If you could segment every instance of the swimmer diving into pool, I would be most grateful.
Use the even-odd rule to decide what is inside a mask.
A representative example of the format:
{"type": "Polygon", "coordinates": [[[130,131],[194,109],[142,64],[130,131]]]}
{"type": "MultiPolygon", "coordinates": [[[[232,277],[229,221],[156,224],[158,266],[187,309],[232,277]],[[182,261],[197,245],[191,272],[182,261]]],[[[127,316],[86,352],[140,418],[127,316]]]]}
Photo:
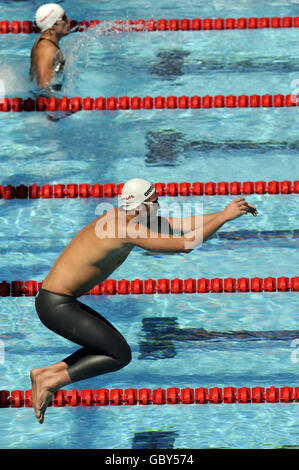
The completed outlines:
{"type": "Polygon", "coordinates": [[[118,370],[126,366],[131,360],[131,350],[122,334],[99,313],[76,299],[106,279],[124,262],[135,246],[151,251],[165,253],[189,253],[204,242],[227,222],[235,219],[249,212],[256,216],[258,211],[241,196],[228,204],[223,211],[213,214],[193,216],[187,218],[190,224],[187,232],[182,229],[182,222],[187,219],[160,217],[156,215],[159,208],[158,196],[152,183],[142,179],[136,178],[126,182],[121,193],[121,204],[119,208],[112,208],[86,226],[74,237],[55,262],[45,279],[37,294],[35,301],[36,310],[40,320],[47,328],[82,347],[58,363],[45,367],[32,369],[30,375],[32,383],[32,402],[39,424],[43,423],[46,409],[53,393],[68,384],[118,370]]]}
{"type": "Polygon", "coordinates": [[[31,58],[30,77],[31,81],[36,80],[37,85],[45,92],[53,92],[61,89],[61,83],[57,83],[62,80],[63,69],[65,62],[58,44],[61,39],[70,33],[71,20],[66,15],[63,9],[60,5],[53,3],[45,4],[38,8],[35,17],[36,24],[41,29],[41,36],[35,42],[31,52],[31,58]]]}

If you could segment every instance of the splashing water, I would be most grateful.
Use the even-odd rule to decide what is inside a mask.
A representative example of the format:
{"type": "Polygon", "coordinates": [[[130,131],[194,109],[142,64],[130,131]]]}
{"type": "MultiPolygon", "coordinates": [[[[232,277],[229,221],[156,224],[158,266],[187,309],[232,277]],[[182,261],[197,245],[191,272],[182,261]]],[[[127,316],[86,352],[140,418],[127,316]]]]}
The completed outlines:
{"type": "Polygon", "coordinates": [[[28,93],[30,86],[29,78],[26,78],[27,75],[24,72],[23,67],[21,70],[20,66],[13,67],[3,62],[0,62],[0,99],[11,96],[20,96],[28,93]]]}
{"type": "Polygon", "coordinates": [[[122,26],[122,30],[116,30],[114,21],[110,20],[104,20],[94,28],[88,28],[83,32],[71,34],[61,49],[66,61],[64,68],[65,80],[63,87],[63,92],[68,94],[70,97],[74,92],[77,79],[82,71],[82,67],[86,70],[90,65],[91,48],[96,44],[98,48],[104,49],[105,43],[97,40],[107,36],[115,36],[120,34],[126,30],[126,25],[122,26]]]}

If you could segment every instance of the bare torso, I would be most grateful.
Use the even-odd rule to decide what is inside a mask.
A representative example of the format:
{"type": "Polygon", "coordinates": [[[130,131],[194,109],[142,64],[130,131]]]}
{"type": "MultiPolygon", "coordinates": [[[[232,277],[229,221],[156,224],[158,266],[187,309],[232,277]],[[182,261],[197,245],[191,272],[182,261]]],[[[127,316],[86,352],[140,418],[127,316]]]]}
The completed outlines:
{"type": "MultiPolygon", "coordinates": [[[[118,238],[99,238],[96,234],[95,225],[103,216],[101,216],[82,229],[71,241],[58,258],[49,272],[44,281],[42,287],[48,290],[77,297],[81,296],[98,284],[102,282],[116,269],[123,263],[133,249],[133,246],[118,238]]],[[[113,213],[117,215],[117,209],[113,213]]]]}

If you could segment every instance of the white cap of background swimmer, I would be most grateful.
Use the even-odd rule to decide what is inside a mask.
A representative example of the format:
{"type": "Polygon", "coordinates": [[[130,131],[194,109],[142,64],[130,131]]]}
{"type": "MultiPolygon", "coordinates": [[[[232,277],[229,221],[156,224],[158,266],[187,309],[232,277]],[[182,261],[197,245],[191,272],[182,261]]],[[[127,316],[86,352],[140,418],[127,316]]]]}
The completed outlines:
{"type": "Polygon", "coordinates": [[[40,28],[41,32],[43,32],[51,28],[56,22],[60,18],[65,14],[64,9],[60,5],[53,3],[48,3],[50,4],[45,4],[38,8],[35,17],[36,24],[40,28]]]}
{"type": "Polygon", "coordinates": [[[143,179],[135,178],[126,182],[123,187],[120,199],[121,201],[121,206],[126,210],[133,210],[135,209],[155,192],[155,188],[152,183],[143,179]]]}

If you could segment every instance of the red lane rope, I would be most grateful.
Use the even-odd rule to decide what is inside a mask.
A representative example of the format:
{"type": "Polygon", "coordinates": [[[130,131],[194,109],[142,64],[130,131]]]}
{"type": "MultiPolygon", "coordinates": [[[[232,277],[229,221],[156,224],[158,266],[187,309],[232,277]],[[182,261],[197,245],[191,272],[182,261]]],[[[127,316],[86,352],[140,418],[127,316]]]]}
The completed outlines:
{"type": "MultiPolygon", "coordinates": [[[[196,182],[192,183],[188,182],[154,183],[155,188],[158,196],[204,196],[224,195],[277,194],[299,194],[299,179],[293,182],[286,180],[282,181],[273,181],[267,182],[263,181],[251,182],[208,182],[196,182]]],[[[40,186],[35,184],[28,186],[22,184],[16,187],[10,185],[4,186],[0,185],[0,199],[4,199],[8,200],[12,199],[67,198],[111,198],[120,196],[124,183],[118,184],[108,183],[106,184],[96,184],[92,185],[88,184],[66,184],[48,185],[40,186]]]]}
{"type": "MultiPolygon", "coordinates": [[[[192,279],[194,278],[182,279],[177,278],[170,279],[165,278],[156,280],[151,279],[143,280],[137,279],[130,281],[125,279],[119,280],[108,279],[97,285],[83,295],[96,295],[163,294],[221,293],[225,292],[229,293],[238,292],[299,292],[299,277],[289,277],[283,276],[278,278],[272,277],[268,277],[264,278],[260,277],[249,278],[245,277],[237,278],[214,278],[210,280],[206,278],[192,279]]],[[[3,281],[0,284],[0,297],[5,297],[10,296],[14,297],[27,296],[35,296],[43,283],[32,280],[24,281],[17,280],[10,283],[3,281]]]]}
{"type": "Polygon", "coordinates": [[[149,96],[141,97],[135,96],[131,97],[127,96],[115,97],[98,97],[94,98],[88,97],[55,98],[55,97],[48,98],[41,96],[34,99],[30,98],[4,98],[0,99],[0,112],[37,112],[53,111],[76,112],[84,110],[92,111],[96,110],[101,111],[131,110],[170,109],[198,109],[221,108],[242,108],[273,107],[288,107],[299,106],[299,95],[293,94],[284,95],[280,94],[273,95],[269,94],[259,95],[257,94],[236,96],[238,95],[215,95],[214,97],[209,95],[201,96],[195,95],[191,97],[185,96],[159,96],[153,97],[149,96]]]}
{"type": "MultiPolygon", "coordinates": [[[[202,30],[222,30],[245,29],[285,28],[299,27],[299,16],[293,17],[288,16],[286,17],[275,17],[225,18],[227,19],[219,18],[214,19],[208,18],[202,19],[198,18],[190,19],[160,19],[156,20],[152,19],[147,20],[139,19],[135,21],[129,20],[117,20],[113,22],[110,20],[92,20],[88,21],[84,20],[80,21],[72,20],[71,25],[71,29],[75,28],[75,31],[83,32],[89,27],[94,28],[103,21],[110,22],[109,30],[122,31],[149,31],[186,31],[191,30],[195,31],[202,30]]],[[[40,31],[35,22],[29,21],[0,21],[0,34],[39,33],[40,31]]]]}
{"type": "MultiPolygon", "coordinates": [[[[293,387],[285,386],[280,388],[272,386],[268,388],[260,387],[247,388],[225,387],[223,389],[218,387],[208,388],[188,388],[181,389],[174,387],[164,389],[160,388],[152,390],[147,388],[138,389],[134,388],[126,389],[99,389],[95,390],[91,389],[79,390],[75,389],[67,391],[65,390],[58,390],[51,399],[49,406],[59,407],[66,406],[80,406],[135,405],[193,404],[246,403],[278,403],[299,402],[299,387],[293,387]]],[[[31,390],[22,391],[18,390],[10,391],[4,390],[0,392],[0,408],[7,408],[32,407],[31,394],[31,390]]]]}

